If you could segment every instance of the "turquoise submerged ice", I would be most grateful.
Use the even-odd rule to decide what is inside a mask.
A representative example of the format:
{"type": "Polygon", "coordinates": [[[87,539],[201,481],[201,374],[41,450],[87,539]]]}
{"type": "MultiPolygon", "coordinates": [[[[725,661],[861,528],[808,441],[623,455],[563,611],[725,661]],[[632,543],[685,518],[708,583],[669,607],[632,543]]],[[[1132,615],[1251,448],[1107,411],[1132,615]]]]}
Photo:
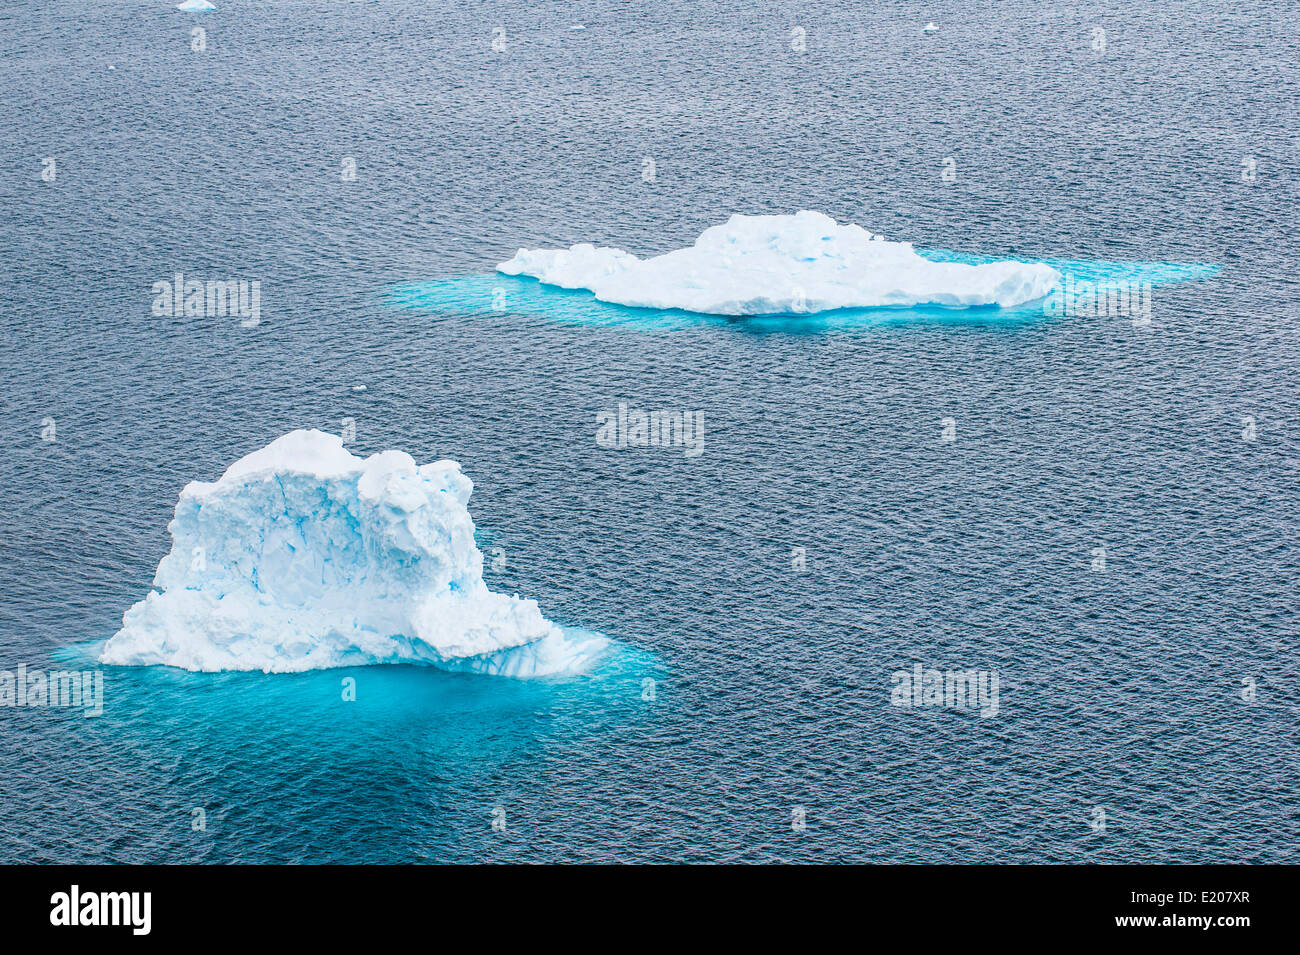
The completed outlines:
{"type": "Polygon", "coordinates": [[[362,460],[348,452],[338,436],[300,429],[237,461],[216,483],[192,482],[182,490],[171,525],[172,550],[158,565],[153,592],[126,612],[122,628],[106,644],[100,661],[109,664],[174,666],[198,671],[243,670],[286,672],[374,663],[428,663],[446,668],[519,676],[566,674],[584,669],[608,644],[597,634],[562,629],[543,618],[535,601],[491,592],[482,579],[482,560],[467,505],[473,487],[456,462],[445,460],[418,466],[406,452],[389,450],[362,460]]]}
{"type": "Polygon", "coordinates": [[[1048,264],[999,261],[977,264],[932,261],[916,253],[911,243],[888,241],[856,225],[840,225],[824,214],[804,210],[794,215],[733,216],[724,224],[706,229],[691,247],[644,260],[622,250],[578,243],[567,250],[520,250],[512,259],[497,266],[499,273],[534,277],[543,283],[568,289],[588,289],[601,301],[628,306],[736,316],[795,313],[884,306],[1012,307],[1044,297],[1059,284],[1062,275],[1048,264]]]}

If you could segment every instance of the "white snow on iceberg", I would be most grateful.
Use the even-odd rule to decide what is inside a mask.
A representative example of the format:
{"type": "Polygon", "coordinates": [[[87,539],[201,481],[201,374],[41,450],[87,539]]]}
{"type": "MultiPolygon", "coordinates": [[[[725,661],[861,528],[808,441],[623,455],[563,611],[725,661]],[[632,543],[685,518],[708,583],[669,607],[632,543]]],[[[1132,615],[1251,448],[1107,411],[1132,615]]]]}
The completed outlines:
{"type": "Polygon", "coordinates": [[[452,460],[418,466],[407,453],[391,449],[362,460],[345,450],[340,436],[300,429],[237,461],[216,483],[191,482],[181,493],[171,525],[172,550],[158,565],[152,593],[125,612],[122,628],[105,644],[100,662],[123,665],[169,665],[197,671],[248,670],[283,672],[377,663],[427,663],[451,669],[520,676],[572,673],[584,668],[609,644],[603,637],[584,631],[564,630],[544,619],[534,601],[491,592],[482,579],[482,560],[467,505],[473,485],[452,460]]]}
{"type": "Polygon", "coordinates": [[[976,265],[930,261],[915,252],[911,243],[888,241],[856,225],[840,225],[824,214],[804,210],[794,215],[732,216],[727,223],[706,229],[691,247],[643,260],[619,249],[577,244],[566,250],[520,250],[512,259],[497,266],[499,273],[532,276],[543,283],[570,289],[588,288],[601,301],[630,306],[727,315],[779,314],[883,306],[1014,306],[1046,296],[1060,281],[1060,273],[1044,263],[999,261],[976,265]]]}
{"type": "Polygon", "coordinates": [[[207,0],[183,0],[183,2],[177,4],[176,8],[183,11],[192,12],[210,11],[216,9],[215,5],[207,0]]]}

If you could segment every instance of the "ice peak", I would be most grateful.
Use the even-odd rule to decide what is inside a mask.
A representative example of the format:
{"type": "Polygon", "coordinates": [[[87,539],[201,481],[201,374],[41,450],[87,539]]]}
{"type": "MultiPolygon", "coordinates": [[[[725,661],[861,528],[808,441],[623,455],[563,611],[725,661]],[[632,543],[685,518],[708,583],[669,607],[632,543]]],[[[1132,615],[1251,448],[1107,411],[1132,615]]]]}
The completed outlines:
{"type": "Polygon", "coordinates": [[[543,618],[535,602],[490,591],[482,577],[483,562],[467,505],[473,486],[455,461],[443,460],[420,466],[404,451],[388,450],[362,459],[345,450],[341,436],[301,429],[285,435],[232,464],[217,482],[192,482],[181,492],[171,524],[172,550],[158,565],[152,592],[126,612],[121,629],[106,643],[101,660],[110,664],[163,664],[198,670],[292,671],[373,663],[409,662],[522,676],[564,672],[588,662],[605,642],[589,634],[574,643],[563,630],[543,618]]]}

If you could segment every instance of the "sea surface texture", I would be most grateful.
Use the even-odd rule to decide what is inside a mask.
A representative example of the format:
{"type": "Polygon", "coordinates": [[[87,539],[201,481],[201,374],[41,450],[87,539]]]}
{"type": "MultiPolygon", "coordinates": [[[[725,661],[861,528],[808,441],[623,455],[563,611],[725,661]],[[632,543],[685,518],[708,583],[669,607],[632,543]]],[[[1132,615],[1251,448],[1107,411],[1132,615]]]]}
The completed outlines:
{"type": "Polygon", "coordinates": [[[584,2],[560,4],[224,0],[202,15],[156,0],[66,6],[11,0],[0,22],[0,672],[99,671],[104,707],[0,705],[0,862],[1299,862],[1300,262],[1295,239],[1300,173],[1300,16],[1292,6],[1246,0],[946,3],[919,13],[912,3],[584,2]],[[398,448],[421,462],[454,459],[475,484],[469,503],[490,589],[534,600],[547,620],[606,636],[612,649],[584,675],[530,680],[393,664],[274,674],[99,665],[97,651],[150,589],[180,490],[299,427],[338,433],[357,456],[398,448]],[[518,251],[595,243],[649,256],[680,248],[733,214],[790,214],[806,208],[954,261],[1038,260],[1123,294],[1020,309],[884,309],[740,318],[630,309],[493,271],[518,251]],[[188,312],[156,289],[183,281],[258,283],[256,316],[188,312]]]}

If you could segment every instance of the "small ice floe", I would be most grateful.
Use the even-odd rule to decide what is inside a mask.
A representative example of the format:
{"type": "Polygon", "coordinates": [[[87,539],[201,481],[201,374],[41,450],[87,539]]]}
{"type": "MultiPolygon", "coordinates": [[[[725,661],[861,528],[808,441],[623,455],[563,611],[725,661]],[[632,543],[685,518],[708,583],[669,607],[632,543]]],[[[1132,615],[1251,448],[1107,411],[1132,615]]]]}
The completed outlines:
{"type": "Polygon", "coordinates": [[[175,7],[181,11],[192,12],[210,11],[216,9],[215,5],[207,0],[184,0],[175,7]]]}
{"type": "Polygon", "coordinates": [[[923,34],[934,34],[939,32],[939,26],[931,20],[923,29],[923,34]]]}
{"type": "Polygon", "coordinates": [[[805,210],[793,215],[733,215],[726,223],[706,229],[690,246],[644,259],[623,250],[582,243],[566,249],[520,249],[512,259],[497,266],[498,273],[533,277],[544,284],[567,289],[587,289],[603,302],[640,308],[726,315],[782,315],[839,309],[921,305],[1014,307],[1043,297],[1060,285],[1063,276],[1044,262],[992,261],[977,265],[935,262],[920,255],[909,242],[888,241],[856,225],[841,225],[824,214],[805,210]]]}
{"type": "Polygon", "coordinates": [[[367,386],[364,384],[357,384],[352,386],[351,390],[358,393],[367,391],[367,386]]]}
{"type": "Polygon", "coordinates": [[[585,30],[585,25],[577,24],[570,27],[570,31],[581,31],[585,30]]]}
{"type": "Polygon", "coordinates": [[[115,69],[115,65],[111,64],[107,67],[110,71],[115,69]]]}

